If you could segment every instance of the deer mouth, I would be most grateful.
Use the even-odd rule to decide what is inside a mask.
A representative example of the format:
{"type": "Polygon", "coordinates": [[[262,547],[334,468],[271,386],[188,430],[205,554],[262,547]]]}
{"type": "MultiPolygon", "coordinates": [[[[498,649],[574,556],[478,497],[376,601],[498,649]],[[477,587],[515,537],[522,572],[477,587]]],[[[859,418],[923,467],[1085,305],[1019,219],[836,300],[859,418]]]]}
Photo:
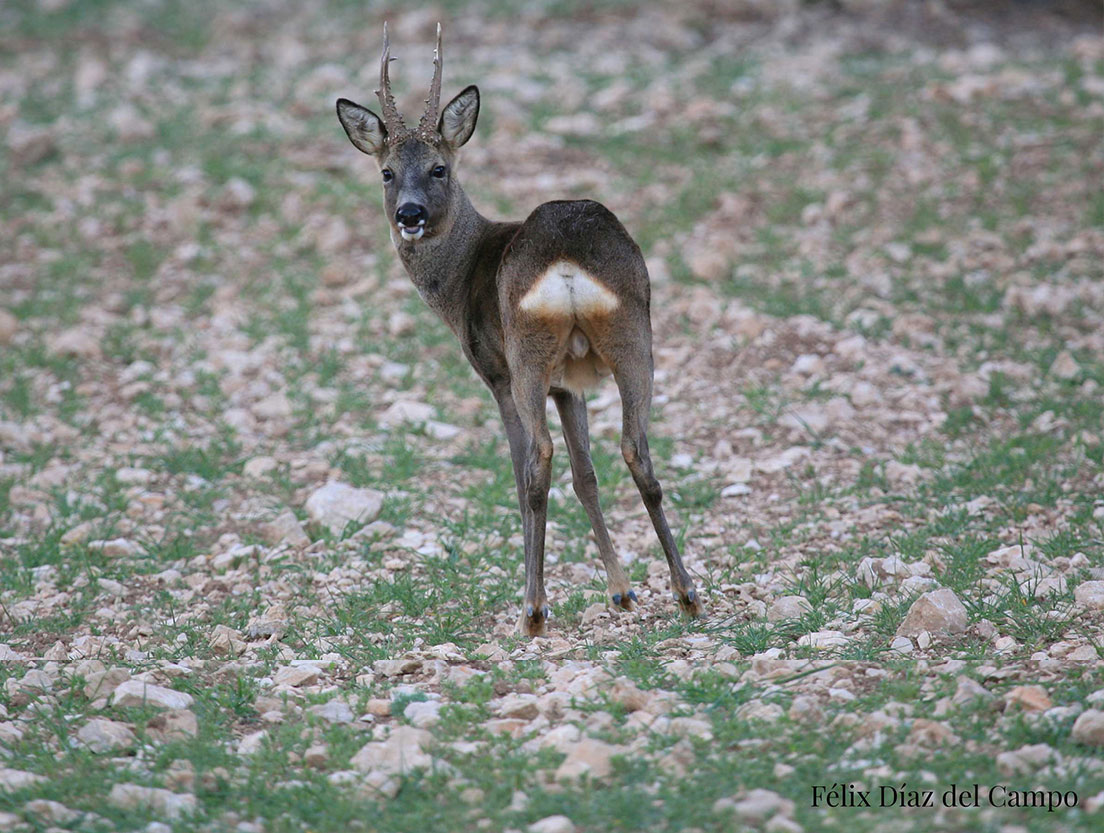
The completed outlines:
{"type": "Polygon", "coordinates": [[[416,226],[410,226],[400,225],[399,228],[401,236],[404,241],[411,242],[419,239],[425,234],[425,220],[421,219],[416,226]]]}

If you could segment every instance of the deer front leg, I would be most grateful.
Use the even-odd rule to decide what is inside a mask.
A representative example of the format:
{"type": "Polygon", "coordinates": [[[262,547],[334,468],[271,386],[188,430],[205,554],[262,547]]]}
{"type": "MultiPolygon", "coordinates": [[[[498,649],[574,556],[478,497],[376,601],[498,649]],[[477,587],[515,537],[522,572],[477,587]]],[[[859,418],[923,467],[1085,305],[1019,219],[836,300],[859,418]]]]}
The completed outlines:
{"type": "Polygon", "coordinates": [[[523,540],[528,540],[532,517],[525,491],[525,476],[526,444],[524,431],[508,386],[504,388],[493,390],[506,433],[513,467],[518,502],[523,524],[523,540]]]}
{"type": "Polygon", "coordinates": [[[598,497],[597,480],[590,453],[589,432],[585,399],[565,391],[555,391],[552,395],[561,419],[565,441],[569,455],[574,489],[589,518],[607,576],[607,586],[614,606],[631,611],[637,599],[635,592],[630,589],[629,581],[624,569],[614,551],[604,519],[598,497]]]}

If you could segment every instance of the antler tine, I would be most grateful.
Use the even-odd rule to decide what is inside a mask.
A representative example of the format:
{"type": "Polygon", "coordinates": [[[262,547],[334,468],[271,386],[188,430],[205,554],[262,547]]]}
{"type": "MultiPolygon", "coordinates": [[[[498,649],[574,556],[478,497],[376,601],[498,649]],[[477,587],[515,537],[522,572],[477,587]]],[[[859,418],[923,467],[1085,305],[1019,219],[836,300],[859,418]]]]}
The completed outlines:
{"type": "Polygon", "coordinates": [[[419,123],[418,133],[428,136],[436,134],[439,107],[440,105],[442,74],[442,27],[438,21],[436,33],[436,43],[434,55],[434,72],[430,87],[429,96],[426,100],[426,108],[419,123]]]}
{"type": "Polygon", "coordinates": [[[380,88],[375,91],[381,105],[383,120],[386,128],[394,135],[405,129],[402,117],[397,107],[390,85],[388,65],[391,59],[387,23],[384,23],[383,48],[380,71],[380,88]]]}

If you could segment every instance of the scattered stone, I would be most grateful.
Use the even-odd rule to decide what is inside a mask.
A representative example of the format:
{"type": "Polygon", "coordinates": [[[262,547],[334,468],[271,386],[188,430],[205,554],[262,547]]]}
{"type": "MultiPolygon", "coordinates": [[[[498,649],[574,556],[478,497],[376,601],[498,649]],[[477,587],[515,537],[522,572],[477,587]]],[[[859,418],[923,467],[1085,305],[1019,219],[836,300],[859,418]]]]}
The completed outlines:
{"type": "Polygon", "coordinates": [[[852,388],[849,395],[852,403],[857,409],[869,408],[882,402],[882,396],[878,389],[868,382],[863,381],[855,384],[852,388]]]}
{"type": "Polygon", "coordinates": [[[809,448],[802,446],[795,446],[755,462],[756,469],[767,474],[774,474],[789,468],[809,455],[809,448]]]}
{"type": "Polygon", "coordinates": [[[47,345],[50,352],[56,355],[87,359],[95,359],[100,357],[102,351],[99,340],[86,330],[78,327],[62,331],[47,337],[47,345]]]}
{"type": "Polygon", "coordinates": [[[273,472],[278,468],[278,461],[274,458],[270,456],[260,456],[252,458],[245,463],[243,467],[243,476],[253,479],[260,479],[273,472]]]}
{"type": "Polygon", "coordinates": [[[939,632],[957,634],[966,631],[968,619],[967,611],[952,590],[944,588],[922,594],[911,606],[905,618],[897,630],[897,636],[915,636],[925,630],[933,634],[939,632]]]}
{"type": "Polygon", "coordinates": [[[194,790],[195,780],[195,767],[191,761],[184,759],[178,759],[171,762],[165,772],[165,783],[176,791],[190,792],[194,790]]]}
{"type": "Polygon", "coordinates": [[[382,698],[370,698],[367,704],[367,713],[376,717],[385,717],[390,716],[392,703],[390,700],[382,698]]]}
{"type": "MultiPolygon", "coordinates": [[[[24,811],[34,816],[39,820],[57,825],[67,825],[81,817],[82,813],[72,809],[59,802],[45,799],[36,799],[25,803],[24,811]]],[[[0,824],[0,830],[12,829],[0,824]]]]}
{"type": "Polygon", "coordinates": [[[1056,751],[1047,744],[1036,744],[998,753],[995,760],[998,770],[1006,777],[1031,774],[1052,761],[1056,751]]]}
{"type": "Polygon", "coordinates": [[[65,547],[72,547],[82,543],[88,540],[95,530],[95,524],[89,521],[85,521],[76,525],[64,533],[60,539],[60,543],[65,547]]]}
{"type": "Polygon", "coordinates": [[[264,612],[250,619],[246,627],[246,633],[250,638],[265,637],[273,637],[278,638],[283,635],[290,623],[285,608],[279,604],[269,606],[264,612]]]}
{"type": "Polygon", "coordinates": [[[5,309],[0,308],[0,345],[7,345],[12,342],[18,330],[19,322],[17,318],[5,309]]]}
{"type": "Polygon", "coordinates": [[[267,736],[267,731],[263,729],[248,734],[242,737],[239,741],[237,747],[237,753],[240,755],[253,755],[260,751],[267,736]]]}
{"type": "Polygon", "coordinates": [[[796,595],[781,596],[771,604],[767,611],[767,620],[773,623],[793,619],[799,619],[812,610],[812,606],[804,597],[796,595]]]}
{"type": "Polygon", "coordinates": [[[256,198],[256,191],[252,185],[240,177],[233,177],[226,184],[223,191],[221,203],[224,207],[234,210],[242,210],[252,205],[256,198]]]}
{"type": "Polygon", "coordinates": [[[789,409],[779,417],[778,424],[788,429],[799,437],[809,434],[820,435],[827,431],[830,426],[831,421],[825,408],[818,403],[808,403],[803,405],[789,409]]]}
{"type": "Polygon", "coordinates": [[[669,730],[671,734],[681,737],[697,737],[707,741],[712,740],[713,736],[711,723],[702,719],[684,716],[672,718],[669,723],[669,730]]]}
{"type": "Polygon", "coordinates": [[[426,403],[409,400],[399,400],[390,405],[381,415],[379,419],[380,424],[385,427],[396,427],[404,423],[419,424],[425,423],[433,419],[436,415],[436,408],[426,403]]]}
{"type": "Polygon", "coordinates": [[[273,520],[262,525],[260,530],[261,536],[268,544],[273,545],[285,544],[295,548],[303,548],[309,546],[311,541],[294,514],[290,511],[285,511],[273,520]]]}
{"type": "Polygon", "coordinates": [[[1053,704],[1045,689],[1038,685],[1015,686],[1005,695],[1004,700],[1006,706],[1017,705],[1025,711],[1031,711],[1040,712],[1049,709],[1053,704]]]}
{"type": "Polygon", "coordinates": [[[1081,368],[1069,351],[1065,350],[1060,352],[1053,362],[1050,368],[1050,374],[1057,378],[1069,381],[1077,378],[1081,372],[1081,368]]]}
{"type": "Polygon", "coordinates": [[[293,414],[293,407],[291,402],[283,391],[278,391],[253,404],[251,411],[260,420],[276,420],[290,418],[293,414]]]}
{"type": "Polygon", "coordinates": [[[1079,716],[1072,727],[1071,737],[1074,742],[1089,746],[1104,747],[1104,710],[1094,709],[1088,709],[1079,716]]]}
{"type": "Polygon", "coordinates": [[[890,460],[886,462],[884,471],[887,479],[893,486],[900,488],[914,485],[923,477],[923,469],[915,464],[903,464],[896,460],[890,460]]]}
{"type": "Polygon", "coordinates": [[[150,121],[141,116],[133,106],[128,104],[124,104],[111,111],[108,115],[107,122],[115,130],[117,138],[124,142],[135,142],[147,140],[153,138],[155,134],[155,127],[150,121]]]}
{"type": "Polygon", "coordinates": [[[330,723],[341,724],[352,723],[355,717],[352,710],[348,704],[341,700],[335,699],[322,704],[317,704],[310,707],[306,710],[330,723]]]}
{"type": "Polygon", "coordinates": [[[308,665],[282,667],[277,670],[272,678],[277,685],[294,687],[309,686],[317,684],[320,674],[318,667],[308,665]]]}
{"type": "Polygon", "coordinates": [[[826,371],[826,366],[823,358],[815,354],[802,354],[797,357],[790,368],[791,373],[805,376],[820,375],[826,371]]]}
{"type": "Polygon", "coordinates": [[[792,721],[816,724],[823,722],[824,718],[824,713],[815,697],[805,695],[800,695],[794,698],[787,714],[792,721]]]}
{"type": "Polygon", "coordinates": [[[637,687],[632,681],[625,678],[619,678],[614,681],[609,693],[610,701],[620,705],[630,712],[647,709],[651,699],[649,695],[637,687]]]}
{"type": "Polygon", "coordinates": [[[389,333],[392,337],[397,338],[410,335],[414,333],[416,329],[416,320],[408,313],[400,310],[391,314],[388,320],[388,329],[389,333]]]}
{"type": "Polygon", "coordinates": [[[363,772],[379,772],[389,775],[400,775],[417,768],[432,766],[433,759],[426,750],[434,740],[430,731],[409,726],[397,726],[386,740],[370,742],[354,755],[351,761],[352,766],[363,772]]]}
{"type": "Polygon", "coordinates": [[[222,624],[214,626],[208,641],[209,647],[216,653],[236,656],[244,652],[247,646],[240,632],[222,624]]]}
{"type": "Polygon", "coordinates": [[[603,779],[611,773],[613,755],[625,754],[626,749],[589,737],[584,737],[570,749],[565,759],[558,768],[555,774],[556,780],[579,778],[585,774],[594,779],[603,779]]]}
{"type": "Polygon", "coordinates": [[[329,754],[328,747],[324,744],[320,743],[316,743],[307,748],[303,756],[303,763],[308,766],[317,769],[325,769],[329,762],[329,754]]]}
{"type": "Polygon", "coordinates": [[[315,241],[320,253],[329,256],[337,255],[348,249],[352,237],[348,224],[343,217],[336,216],[330,218],[323,227],[319,230],[315,241]]]}
{"type": "Polygon", "coordinates": [[[488,732],[492,734],[504,734],[513,737],[520,737],[529,725],[529,721],[516,718],[494,718],[483,723],[483,728],[488,732]]]}
{"type": "Polygon", "coordinates": [[[1092,645],[1084,645],[1066,654],[1065,660],[1072,662],[1094,662],[1099,661],[1099,654],[1096,648],[1092,645]]]}
{"type": "Polygon", "coordinates": [[[776,722],[785,712],[779,704],[766,702],[759,698],[753,698],[736,709],[736,715],[744,720],[753,721],[776,722]]]}
{"type": "Polygon", "coordinates": [[[388,660],[378,660],[373,663],[373,670],[382,676],[387,677],[394,677],[417,672],[421,667],[422,663],[421,660],[413,657],[405,657],[400,659],[388,660]]]}
{"type": "Polygon", "coordinates": [[[108,803],[125,810],[137,810],[152,811],[173,820],[177,820],[183,816],[193,814],[197,806],[196,798],[193,794],[175,793],[165,789],[150,787],[127,783],[113,785],[108,797],[108,803]]]}
{"type": "Polygon", "coordinates": [[[1095,580],[1082,582],[1074,590],[1075,603],[1088,610],[1104,610],[1104,581],[1095,580]]]}
{"type": "Polygon", "coordinates": [[[43,694],[52,690],[54,685],[54,679],[44,671],[36,668],[31,668],[25,672],[19,680],[9,679],[8,684],[9,690],[28,692],[36,694],[43,694]]]}
{"type": "Polygon", "coordinates": [[[101,718],[93,718],[78,730],[76,737],[78,741],[97,754],[121,748],[129,748],[136,742],[136,738],[128,725],[123,723],[101,718]]]}
{"type": "Polygon", "coordinates": [[[112,693],[111,704],[117,707],[126,707],[152,705],[160,708],[178,710],[188,709],[193,704],[193,697],[189,694],[177,691],[140,680],[128,680],[119,684],[112,693]]]}
{"type": "Polygon", "coordinates": [[[714,248],[694,244],[685,254],[687,265],[694,276],[704,281],[713,282],[720,280],[731,270],[731,264],[725,255],[714,248]]]}
{"type": "Polygon", "coordinates": [[[828,650],[836,648],[846,647],[849,643],[848,639],[841,631],[825,630],[805,634],[798,639],[797,644],[810,647],[816,650],[828,650]]]}
{"type": "Polygon", "coordinates": [[[957,743],[959,739],[945,724],[934,720],[920,718],[913,721],[908,738],[911,743],[926,747],[933,747],[941,745],[957,743]]]}
{"type": "Polygon", "coordinates": [[[124,538],[117,538],[108,540],[96,540],[88,542],[88,549],[99,551],[105,556],[111,558],[121,558],[134,556],[141,553],[141,548],[133,542],[124,538]]]}
{"type": "Polygon", "coordinates": [[[126,485],[144,485],[149,483],[153,478],[153,472],[147,469],[136,467],[121,467],[115,471],[115,478],[118,483],[126,485]]]}
{"type": "Polygon", "coordinates": [[[576,829],[575,825],[567,816],[561,815],[552,815],[544,818],[529,825],[527,829],[529,833],[575,833],[576,829]]]}
{"type": "Polygon", "coordinates": [[[590,625],[599,620],[608,618],[608,611],[607,602],[598,602],[588,606],[583,612],[581,618],[582,625],[590,625]]]}
{"type": "Polygon", "coordinates": [[[327,287],[334,288],[343,286],[349,283],[353,280],[354,276],[353,272],[345,262],[338,260],[331,260],[322,269],[321,276],[323,284],[327,287]]]}
{"type": "Polygon", "coordinates": [[[22,122],[17,121],[8,128],[7,139],[7,144],[11,159],[15,164],[25,166],[34,164],[43,160],[57,152],[57,147],[52,130],[48,127],[33,127],[22,122]]]}
{"type": "Polygon", "coordinates": [[[995,700],[995,696],[976,681],[967,677],[960,677],[957,682],[956,691],[952,698],[952,702],[957,705],[962,705],[977,701],[988,702],[995,700]]]}
{"type": "Polygon", "coordinates": [[[12,768],[0,767],[0,792],[17,790],[43,782],[46,780],[43,776],[33,773],[12,768]]]}
{"type": "Polygon", "coordinates": [[[195,737],[198,732],[198,722],[194,713],[187,709],[174,709],[167,710],[152,717],[147,724],[147,734],[157,742],[163,743],[195,737]]]}
{"type": "Polygon", "coordinates": [[[427,728],[440,722],[440,714],[441,704],[437,701],[431,700],[427,701],[417,701],[407,704],[402,715],[414,726],[420,728],[427,728]]]}
{"type": "Polygon", "coordinates": [[[0,744],[7,746],[12,746],[20,742],[24,735],[23,729],[18,726],[15,722],[9,721],[0,721],[0,744]]]}
{"type": "Polygon", "coordinates": [[[903,654],[908,654],[914,652],[914,646],[910,638],[903,636],[898,636],[893,639],[890,645],[890,649],[896,653],[903,654]]]}
{"type": "Polygon", "coordinates": [[[500,700],[494,707],[494,711],[502,717],[519,719],[528,721],[536,718],[539,713],[536,696],[531,694],[510,694],[500,700]]]}
{"type": "Polygon", "coordinates": [[[382,510],[383,494],[373,489],[355,488],[346,483],[332,481],[312,492],[305,505],[305,509],[312,521],[327,528],[335,535],[340,535],[348,523],[366,524],[376,520],[382,510]]]}
{"type": "Polygon", "coordinates": [[[758,788],[749,791],[743,798],[728,797],[716,800],[713,805],[713,812],[718,814],[730,810],[741,821],[747,824],[760,825],[773,816],[792,817],[795,807],[794,802],[770,790],[758,788]]]}
{"type": "Polygon", "coordinates": [[[473,652],[473,656],[489,660],[495,662],[499,662],[507,659],[507,655],[503,648],[496,642],[488,642],[477,647],[473,652]]]}

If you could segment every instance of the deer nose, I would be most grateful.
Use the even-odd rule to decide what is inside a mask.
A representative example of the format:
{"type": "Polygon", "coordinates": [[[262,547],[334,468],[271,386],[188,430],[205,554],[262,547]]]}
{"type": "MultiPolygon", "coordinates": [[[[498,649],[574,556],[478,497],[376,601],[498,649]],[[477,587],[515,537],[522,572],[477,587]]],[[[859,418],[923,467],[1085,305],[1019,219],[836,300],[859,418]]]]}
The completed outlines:
{"type": "Polygon", "coordinates": [[[410,228],[425,224],[427,217],[426,209],[422,206],[417,204],[408,202],[398,207],[396,211],[396,220],[399,225],[410,228]]]}

